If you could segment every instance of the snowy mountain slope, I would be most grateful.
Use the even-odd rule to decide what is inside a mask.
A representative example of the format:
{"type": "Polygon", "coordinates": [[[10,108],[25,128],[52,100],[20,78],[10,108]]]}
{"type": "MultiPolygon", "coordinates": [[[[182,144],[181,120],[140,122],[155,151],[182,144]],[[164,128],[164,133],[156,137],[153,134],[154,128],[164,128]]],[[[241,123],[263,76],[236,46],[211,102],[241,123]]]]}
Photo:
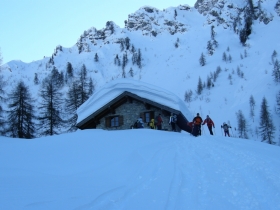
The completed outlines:
{"type": "Polygon", "coordinates": [[[252,31],[244,47],[240,42],[238,31],[244,27],[245,12],[249,4],[245,1],[219,1],[212,3],[208,1],[198,1],[195,8],[191,8],[186,5],[168,8],[162,11],[146,6],[128,16],[126,28],[120,28],[112,22],[108,22],[103,30],[90,29],[84,32],[72,48],[56,48],[53,55],[54,65],[49,63],[49,58],[27,64],[17,61],[12,61],[4,65],[2,72],[10,85],[5,88],[8,93],[20,78],[24,80],[34,91],[34,97],[40,90],[40,85],[35,86],[33,82],[34,74],[37,73],[41,82],[54,66],[60,71],[65,71],[67,62],[71,62],[76,72],[85,64],[95,83],[96,90],[113,79],[122,77],[122,67],[113,63],[117,54],[121,60],[125,52],[128,57],[128,63],[125,68],[126,76],[130,77],[128,72],[132,67],[134,74],[133,78],[162,87],[173,92],[183,99],[186,91],[192,90],[194,94],[191,102],[186,104],[193,114],[200,112],[203,118],[209,113],[218,127],[224,122],[230,122],[231,126],[236,127],[236,112],[241,109],[249,123],[250,137],[258,138],[254,131],[259,125],[260,105],[263,97],[266,97],[277,130],[275,136],[278,141],[280,121],[274,110],[276,102],[275,97],[280,88],[273,82],[272,71],[273,67],[271,56],[274,50],[279,53],[276,58],[279,60],[280,44],[278,40],[277,31],[280,25],[280,18],[275,7],[277,0],[265,0],[261,2],[259,8],[257,2],[253,1],[254,6],[261,9],[254,9],[257,18],[253,20],[252,31]],[[199,77],[206,83],[207,77],[214,73],[219,65],[222,71],[211,89],[204,89],[201,95],[196,95],[196,91],[199,77]],[[140,48],[142,56],[142,69],[132,64],[132,55],[131,48],[121,51],[120,44],[127,36],[130,40],[130,44],[134,46],[136,51],[140,48]],[[211,57],[207,51],[207,43],[211,38],[211,29],[214,25],[215,38],[219,45],[214,49],[214,53],[211,57]],[[252,94],[256,102],[255,113],[255,118],[251,119],[249,115],[249,98],[252,94]],[[206,65],[202,66],[198,63],[202,52],[206,58],[206,65]],[[231,62],[222,60],[223,53],[232,58],[231,62]],[[237,75],[238,67],[244,74],[244,79],[237,75]],[[94,62],[94,57],[97,52],[100,62],[94,62]],[[234,28],[234,19],[239,20],[234,28]]]}
{"type": "Polygon", "coordinates": [[[185,132],[180,133],[168,132],[146,129],[135,129],[123,131],[85,130],[69,134],[65,134],[31,140],[13,139],[0,137],[0,209],[41,209],[135,209],[256,209],[279,209],[280,189],[280,158],[279,147],[243,139],[221,137],[206,135],[199,137],[194,137],[185,132]]]}

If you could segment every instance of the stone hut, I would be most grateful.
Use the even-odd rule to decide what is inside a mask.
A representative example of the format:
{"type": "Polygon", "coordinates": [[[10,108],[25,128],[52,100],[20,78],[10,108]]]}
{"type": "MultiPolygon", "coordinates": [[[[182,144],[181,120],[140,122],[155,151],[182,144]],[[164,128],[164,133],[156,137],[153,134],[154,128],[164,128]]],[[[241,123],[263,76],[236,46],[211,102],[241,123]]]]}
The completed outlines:
{"type": "Polygon", "coordinates": [[[147,83],[129,79],[119,79],[111,82],[104,86],[86,101],[77,111],[78,116],[77,125],[78,129],[92,129],[121,130],[130,129],[131,127],[139,117],[142,117],[145,127],[149,128],[147,124],[159,114],[161,114],[163,121],[163,130],[171,130],[171,126],[169,124],[169,120],[171,113],[177,114],[177,122],[176,126],[178,131],[183,130],[189,132],[191,131],[187,124],[191,116],[183,101],[171,92],[147,83]]]}

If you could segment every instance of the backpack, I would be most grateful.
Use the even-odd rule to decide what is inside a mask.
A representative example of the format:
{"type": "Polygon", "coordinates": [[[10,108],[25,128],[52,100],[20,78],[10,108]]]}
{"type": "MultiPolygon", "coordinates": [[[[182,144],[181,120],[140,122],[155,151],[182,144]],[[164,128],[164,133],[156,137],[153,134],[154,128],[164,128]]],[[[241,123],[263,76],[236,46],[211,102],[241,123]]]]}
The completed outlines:
{"type": "Polygon", "coordinates": [[[171,121],[172,119],[172,122],[176,123],[177,121],[177,115],[173,115],[171,121]]]}
{"type": "Polygon", "coordinates": [[[212,122],[211,118],[207,118],[206,120],[207,124],[212,125],[213,125],[213,120],[212,122]]]}
{"type": "Polygon", "coordinates": [[[229,128],[227,124],[224,124],[223,127],[225,131],[228,131],[228,127],[229,128]]]}
{"type": "Polygon", "coordinates": [[[142,126],[141,122],[137,120],[137,128],[142,128],[142,126]]]}
{"type": "Polygon", "coordinates": [[[133,128],[139,128],[137,126],[137,122],[139,121],[136,121],[133,126],[133,128]]]}
{"type": "Polygon", "coordinates": [[[195,123],[196,125],[200,125],[202,122],[200,117],[196,117],[195,119],[195,123]]]}

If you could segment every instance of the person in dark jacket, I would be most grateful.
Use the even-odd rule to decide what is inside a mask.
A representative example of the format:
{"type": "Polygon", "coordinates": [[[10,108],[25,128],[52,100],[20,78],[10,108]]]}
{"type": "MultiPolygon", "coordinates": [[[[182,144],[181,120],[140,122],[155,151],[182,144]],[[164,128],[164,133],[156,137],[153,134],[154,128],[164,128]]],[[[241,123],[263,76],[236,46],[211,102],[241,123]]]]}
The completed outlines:
{"type": "Polygon", "coordinates": [[[232,128],[224,122],[222,126],[221,124],[221,128],[225,129],[224,130],[225,137],[227,134],[229,138],[230,137],[229,130],[229,128],[232,128]]]}
{"type": "Polygon", "coordinates": [[[207,116],[203,123],[202,124],[202,125],[207,124],[210,134],[213,135],[212,126],[215,128],[214,122],[212,120],[209,116],[208,114],[207,116]]]}
{"type": "Polygon", "coordinates": [[[137,128],[144,128],[144,123],[142,117],[140,117],[137,121],[137,128]]]}
{"type": "Polygon", "coordinates": [[[203,121],[201,117],[200,118],[199,113],[197,113],[197,115],[193,120],[193,125],[194,125],[192,133],[195,137],[196,136],[201,135],[201,124],[203,121]]]}

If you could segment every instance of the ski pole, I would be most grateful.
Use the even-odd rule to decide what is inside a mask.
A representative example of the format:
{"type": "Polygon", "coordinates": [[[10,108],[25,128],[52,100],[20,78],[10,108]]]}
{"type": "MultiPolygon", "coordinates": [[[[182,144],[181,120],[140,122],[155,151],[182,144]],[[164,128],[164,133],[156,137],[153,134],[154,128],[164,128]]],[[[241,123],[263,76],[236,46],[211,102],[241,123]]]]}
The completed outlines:
{"type": "Polygon", "coordinates": [[[232,130],[232,127],[230,127],[232,134],[233,137],[236,137],[232,130]]]}
{"type": "Polygon", "coordinates": [[[204,132],[204,126],[200,126],[202,127],[202,134],[206,134],[204,132]]]}

